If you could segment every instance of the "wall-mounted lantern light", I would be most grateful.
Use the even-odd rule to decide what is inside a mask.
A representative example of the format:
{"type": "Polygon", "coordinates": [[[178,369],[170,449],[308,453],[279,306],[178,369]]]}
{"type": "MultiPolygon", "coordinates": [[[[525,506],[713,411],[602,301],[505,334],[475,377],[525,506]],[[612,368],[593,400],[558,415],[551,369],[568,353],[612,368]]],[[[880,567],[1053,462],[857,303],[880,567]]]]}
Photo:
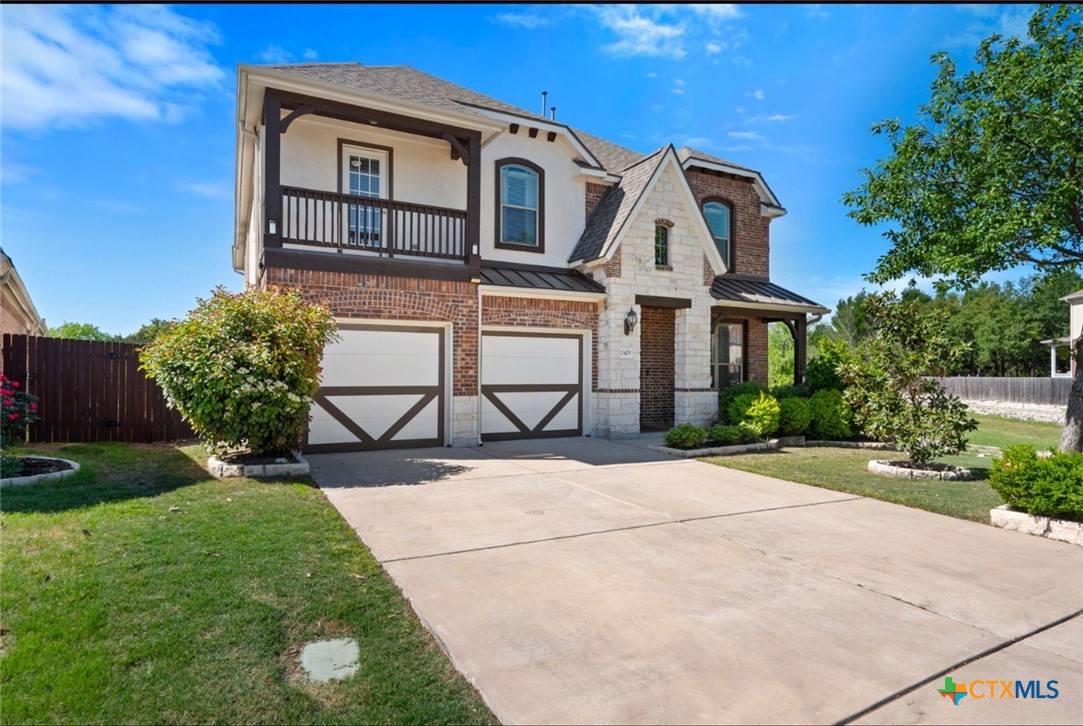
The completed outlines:
{"type": "Polygon", "coordinates": [[[268,223],[269,233],[273,235],[273,234],[277,234],[277,224],[276,220],[269,220],[268,223]]]}
{"type": "Polygon", "coordinates": [[[630,335],[638,323],[638,317],[634,309],[635,308],[630,308],[624,320],[624,331],[625,335],[630,335]]]}

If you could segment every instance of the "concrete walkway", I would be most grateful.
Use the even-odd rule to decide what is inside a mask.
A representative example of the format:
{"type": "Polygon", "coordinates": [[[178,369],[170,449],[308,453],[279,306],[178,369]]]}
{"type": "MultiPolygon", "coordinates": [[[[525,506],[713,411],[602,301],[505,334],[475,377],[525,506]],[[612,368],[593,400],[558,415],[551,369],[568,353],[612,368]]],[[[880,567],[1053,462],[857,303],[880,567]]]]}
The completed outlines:
{"type": "Polygon", "coordinates": [[[312,456],[313,477],[394,578],[421,617],[504,723],[824,723],[855,719],[863,723],[1081,723],[1083,714],[1083,549],[886,503],[658,454],[639,442],[561,439],[492,443],[476,449],[437,449],[312,456]],[[989,687],[955,705],[939,694],[947,674],[957,683],[985,680],[1059,680],[1057,699],[979,698],[989,687]]]}

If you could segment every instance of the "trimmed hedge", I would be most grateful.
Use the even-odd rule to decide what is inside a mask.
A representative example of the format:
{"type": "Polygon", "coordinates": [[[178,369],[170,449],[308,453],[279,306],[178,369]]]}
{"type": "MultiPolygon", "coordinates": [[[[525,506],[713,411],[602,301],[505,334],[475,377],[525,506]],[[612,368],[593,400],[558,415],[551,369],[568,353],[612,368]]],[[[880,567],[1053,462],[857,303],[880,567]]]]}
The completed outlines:
{"type": "Polygon", "coordinates": [[[1033,515],[1083,520],[1083,452],[1054,452],[1048,457],[1039,457],[1033,446],[1022,444],[1005,448],[1001,457],[994,458],[989,483],[1011,508],[1033,515]]]}
{"type": "Polygon", "coordinates": [[[784,436],[797,436],[805,434],[809,430],[812,420],[812,412],[810,404],[807,399],[796,397],[789,397],[778,400],[780,412],[779,433],[784,436]]]}
{"type": "Polygon", "coordinates": [[[817,391],[809,400],[811,415],[811,422],[810,431],[814,437],[827,440],[833,440],[846,439],[852,436],[851,419],[850,410],[843,398],[843,394],[839,391],[831,389],[817,391]]]}

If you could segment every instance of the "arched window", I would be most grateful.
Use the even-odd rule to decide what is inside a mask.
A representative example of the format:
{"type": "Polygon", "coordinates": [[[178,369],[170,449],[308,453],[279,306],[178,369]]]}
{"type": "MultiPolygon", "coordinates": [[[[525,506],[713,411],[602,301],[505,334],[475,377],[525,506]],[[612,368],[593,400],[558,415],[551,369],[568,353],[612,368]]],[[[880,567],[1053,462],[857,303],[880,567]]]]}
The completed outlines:
{"type": "Polygon", "coordinates": [[[721,200],[711,200],[703,203],[703,213],[708,226],[720,255],[728,271],[733,271],[732,258],[732,237],[733,219],[732,208],[728,203],[721,200]]]}
{"type": "Polygon", "coordinates": [[[655,261],[656,267],[669,268],[668,248],[669,242],[669,228],[661,224],[656,224],[655,231],[655,261]]]}
{"type": "Polygon", "coordinates": [[[508,159],[497,161],[496,247],[525,250],[539,252],[544,251],[544,171],[539,167],[525,159],[508,159]]]}

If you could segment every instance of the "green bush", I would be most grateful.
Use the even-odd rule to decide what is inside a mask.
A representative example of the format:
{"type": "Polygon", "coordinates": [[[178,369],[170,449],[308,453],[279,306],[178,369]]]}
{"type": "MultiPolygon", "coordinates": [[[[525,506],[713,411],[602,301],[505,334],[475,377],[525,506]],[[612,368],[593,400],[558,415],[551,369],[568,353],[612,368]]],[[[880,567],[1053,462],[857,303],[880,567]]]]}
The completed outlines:
{"type": "Polygon", "coordinates": [[[161,386],[169,403],[188,421],[210,450],[220,453],[244,447],[254,454],[283,455],[298,448],[307,425],[310,400],[319,388],[320,362],[324,347],[336,337],[334,320],[328,308],[306,302],[299,291],[271,289],[232,294],[219,287],[209,299],[200,300],[187,319],[169,328],[141,350],[142,369],[161,386]]]}
{"type": "Polygon", "coordinates": [[[748,412],[751,407],[759,398],[761,391],[740,394],[732,399],[726,412],[726,420],[729,424],[736,425],[746,420],[748,412]]]}
{"type": "Polygon", "coordinates": [[[772,387],[768,389],[768,393],[780,401],[786,398],[808,398],[811,394],[807,386],[803,384],[798,385],[787,384],[772,387]]]}
{"type": "Polygon", "coordinates": [[[1039,457],[1033,446],[1023,444],[1005,448],[1001,457],[994,459],[988,482],[1011,508],[1023,511],[1033,515],[1063,518],[1083,519],[1083,452],[1054,452],[1047,458],[1039,457]]]}
{"type": "Polygon", "coordinates": [[[666,432],[663,438],[665,445],[669,447],[681,449],[690,449],[698,447],[706,440],[708,435],[706,431],[702,428],[689,423],[685,423],[677,426],[666,432]]]}
{"type": "Polygon", "coordinates": [[[805,434],[809,429],[812,418],[811,406],[807,398],[789,397],[778,400],[780,412],[779,433],[784,436],[799,436],[805,434]]]}
{"type": "Polygon", "coordinates": [[[5,479],[20,476],[24,467],[22,460],[16,457],[8,455],[0,455],[0,479],[5,479]]]}
{"type": "Polygon", "coordinates": [[[826,389],[816,392],[809,400],[809,405],[811,417],[809,431],[816,439],[831,440],[845,439],[852,436],[850,409],[844,400],[841,391],[826,389]]]}
{"type": "Polygon", "coordinates": [[[805,385],[811,394],[823,390],[844,390],[846,386],[838,371],[838,366],[848,361],[852,355],[844,342],[825,339],[820,342],[818,356],[808,361],[805,376],[805,385]]]}
{"type": "Polygon", "coordinates": [[[763,386],[756,382],[747,382],[738,385],[728,386],[721,391],[719,405],[720,417],[723,423],[735,424],[739,421],[731,418],[729,413],[731,406],[735,399],[743,395],[752,394],[753,398],[750,400],[755,400],[756,395],[765,390],[763,386]]]}
{"type": "Polygon", "coordinates": [[[780,420],[780,408],[777,400],[765,392],[761,392],[757,398],[747,410],[744,417],[738,424],[747,424],[761,438],[768,438],[772,436],[778,431],[780,420]]]}
{"type": "Polygon", "coordinates": [[[718,446],[728,446],[756,442],[760,440],[753,429],[747,425],[727,425],[717,424],[707,429],[707,440],[718,446]]]}

